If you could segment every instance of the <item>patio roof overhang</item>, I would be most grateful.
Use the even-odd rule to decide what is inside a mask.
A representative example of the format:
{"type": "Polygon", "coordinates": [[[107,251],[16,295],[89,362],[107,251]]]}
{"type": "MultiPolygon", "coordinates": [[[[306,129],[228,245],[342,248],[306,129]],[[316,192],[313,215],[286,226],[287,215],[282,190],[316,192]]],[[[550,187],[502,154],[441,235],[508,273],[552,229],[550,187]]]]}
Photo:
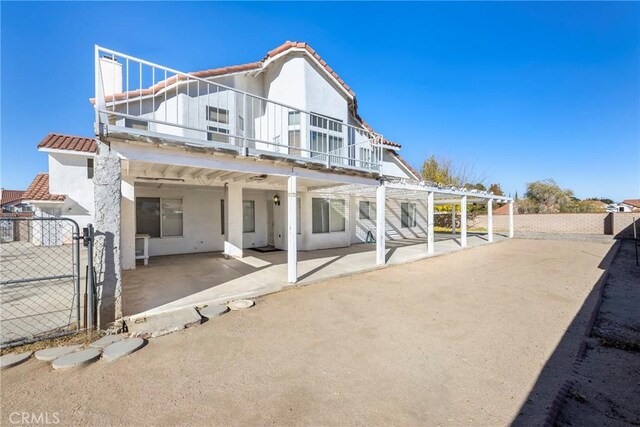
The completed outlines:
{"type": "MultiPolygon", "coordinates": [[[[434,193],[434,203],[441,205],[460,203],[460,199],[465,195],[467,199],[467,203],[475,203],[486,204],[489,200],[501,203],[507,203],[512,201],[511,198],[477,190],[468,190],[461,188],[457,188],[450,186],[443,186],[423,181],[399,179],[387,177],[381,184],[385,186],[386,196],[389,198],[402,199],[425,199],[429,193],[434,193]]],[[[348,185],[341,185],[328,188],[314,189],[310,191],[326,194],[355,195],[354,196],[376,198],[377,185],[350,184],[348,185]]]]}

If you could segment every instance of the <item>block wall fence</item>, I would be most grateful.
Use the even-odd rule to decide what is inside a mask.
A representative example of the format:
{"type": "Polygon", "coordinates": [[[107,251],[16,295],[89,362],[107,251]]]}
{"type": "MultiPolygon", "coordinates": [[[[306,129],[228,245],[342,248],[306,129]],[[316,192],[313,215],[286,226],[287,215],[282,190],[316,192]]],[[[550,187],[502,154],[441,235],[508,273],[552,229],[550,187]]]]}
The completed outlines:
{"type": "MultiPolygon", "coordinates": [[[[529,232],[540,233],[558,233],[611,235],[618,238],[633,238],[632,222],[635,217],[636,227],[640,236],[640,212],[635,213],[576,213],[554,214],[518,214],[514,216],[515,233],[525,233],[529,232]]],[[[508,231],[509,215],[493,215],[494,231],[508,231]]],[[[487,215],[480,215],[470,222],[470,227],[487,229],[487,215]]]]}

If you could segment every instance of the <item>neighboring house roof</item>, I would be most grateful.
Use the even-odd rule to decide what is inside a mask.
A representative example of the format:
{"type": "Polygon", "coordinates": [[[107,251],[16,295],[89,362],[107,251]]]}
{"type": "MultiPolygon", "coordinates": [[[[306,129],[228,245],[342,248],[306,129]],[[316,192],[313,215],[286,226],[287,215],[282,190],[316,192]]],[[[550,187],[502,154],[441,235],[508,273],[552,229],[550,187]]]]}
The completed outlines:
{"type": "Polygon", "coordinates": [[[2,189],[1,192],[1,197],[0,195],[1,200],[0,204],[3,206],[21,201],[24,191],[22,190],[8,190],[2,189]]]}
{"type": "Polygon", "coordinates": [[[34,216],[34,212],[4,212],[0,213],[0,218],[29,218],[34,216]]]}
{"type": "MultiPolygon", "coordinates": [[[[496,215],[508,215],[509,213],[509,205],[507,204],[505,204],[493,210],[493,214],[496,215]]],[[[514,213],[517,213],[517,209],[514,209],[514,213]]]]}
{"type": "MultiPolygon", "coordinates": [[[[264,68],[267,63],[277,56],[290,50],[297,49],[302,49],[315,59],[322,68],[337,81],[337,83],[353,98],[354,110],[355,116],[368,131],[375,132],[357,113],[357,100],[353,91],[308,43],[304,42],[286,41],[286,42],[268,52],[262,60],[244,64],[228,66],[192,72],[187,73],[195,77],[204,78],[218,77],[234,73],[254,71],[264,68]]],[[[187,77],[180,75],[176,75],[159,82],[147,89],[137,90],[110,95],[105,97],[106,102],[117,100],[123,100],[134,97],[152,95],[170,85],[180,81],[185,81],[187,77]]],[[[397,148],[401,148],[401,145],[385,139],[383,143],[388,146],[397,148]]],[[[90,102],[95,103],[95,98],[91,98],[90,102]]]]}
{"type": "Polygon", "coordinates": [[[640,208],[640,199],[627,199],[622,201],[623,204],[626,204],[635,208],[640,208]]]}
{"type": "Polygon", "coordinates": [[[23,195],[23,200],[36,201],[43,201],[62,202],[66,200],[66,195],[54,195],[49,193],[49,173],[39,173],[34,179],[23,195]]]}
{"type": "Polygon", "coordinates": [[[66,150],[81,152],[93,153],[97,152],[97,144],[93,138],[80,137],[80,136],[65,135],[56,133],[50,133],[38,144],[38,148],[66,150]]]}

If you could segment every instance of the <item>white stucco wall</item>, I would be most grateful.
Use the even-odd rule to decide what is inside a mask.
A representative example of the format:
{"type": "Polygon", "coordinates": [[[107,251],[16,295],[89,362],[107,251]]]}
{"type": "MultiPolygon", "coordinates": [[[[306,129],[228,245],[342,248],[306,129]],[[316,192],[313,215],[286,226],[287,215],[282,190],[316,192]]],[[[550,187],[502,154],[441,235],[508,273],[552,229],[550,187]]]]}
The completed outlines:
{"type": "Polygon", "coordinates": [[[59,207],[61,216],[70,218],[76,221],[81,229],[89,223],[93,221],[94,203],[93,180],[87,177],[87,160],[94,157],[83,154],[49,153],[48,157],[49,177],[49,192],[52,194],[65,194],[67,198],[63,205],[59,207]]]}

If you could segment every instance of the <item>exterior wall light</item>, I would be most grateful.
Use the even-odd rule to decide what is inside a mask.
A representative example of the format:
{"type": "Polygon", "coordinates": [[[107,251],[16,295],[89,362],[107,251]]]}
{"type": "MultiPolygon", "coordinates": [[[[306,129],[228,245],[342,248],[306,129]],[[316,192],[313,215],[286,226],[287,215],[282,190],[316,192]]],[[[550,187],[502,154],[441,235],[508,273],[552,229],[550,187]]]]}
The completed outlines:
{"type": "Polygon", "coordinates": [[[280,199],[278,195],[277,194],[273,196],[273,201],[274,205],[279,206],[280,204],[280,199]]]}

